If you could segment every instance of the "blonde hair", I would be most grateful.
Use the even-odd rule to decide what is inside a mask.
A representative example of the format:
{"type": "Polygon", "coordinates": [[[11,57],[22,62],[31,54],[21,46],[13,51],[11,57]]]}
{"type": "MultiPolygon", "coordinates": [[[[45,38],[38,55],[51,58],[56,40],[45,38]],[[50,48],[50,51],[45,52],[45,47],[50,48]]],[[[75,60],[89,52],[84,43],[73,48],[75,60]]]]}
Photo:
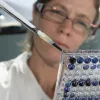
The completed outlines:
{"type": "Polygon", "coordinates": [[[25,37],[24,46],[24,50],[22,51],[28,51],[28,52],[32,51],[32,49],[34,45],[33,39],[34,35],[34,33],[32,33],[32,32],[28,30],[28,31],[25,37]]]}

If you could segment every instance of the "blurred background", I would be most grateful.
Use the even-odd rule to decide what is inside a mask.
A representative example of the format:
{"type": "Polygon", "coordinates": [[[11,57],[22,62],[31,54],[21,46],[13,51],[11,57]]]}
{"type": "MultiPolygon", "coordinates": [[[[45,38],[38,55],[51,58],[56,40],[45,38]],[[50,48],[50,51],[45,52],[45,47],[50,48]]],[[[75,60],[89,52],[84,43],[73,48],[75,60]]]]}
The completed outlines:
{"type": "MultiPolygon", "coordinates": [[[[23,46],[21,45],[24,40],[27,30],[24,26],[20,25],[22,24],[17,21],[3,10],[0,7],[0,61],[2,61],[9,60],[14,58],[22,52],[23,46]]],[[[18,12],[28,20],[31,21],[32,19],[32,9],[33,5],[36,0],[5,0],[6,2],[18,12]]]]}
{"type": "MultiPolygon", "coordinates": [[[[0,61],[2,61],[9,60],[14,58],[22,52],[23,46],[20,45],[24,40],[27,30],[24,26],[13,18],[0,8],[0,61]]],[[[34,3],[37,0],[5,0],[7,3],[17,11],[28,20],[31,21],[32,19],[32,7],[34,3]]],[[[100,30],[98,30],[96,34],[95,38],[89,41],[84,43],[81,47],[80,49],[100,49],[100,30]]],[[[100,22],[100,17],[99,20],[98,22],[100,22]]]]}

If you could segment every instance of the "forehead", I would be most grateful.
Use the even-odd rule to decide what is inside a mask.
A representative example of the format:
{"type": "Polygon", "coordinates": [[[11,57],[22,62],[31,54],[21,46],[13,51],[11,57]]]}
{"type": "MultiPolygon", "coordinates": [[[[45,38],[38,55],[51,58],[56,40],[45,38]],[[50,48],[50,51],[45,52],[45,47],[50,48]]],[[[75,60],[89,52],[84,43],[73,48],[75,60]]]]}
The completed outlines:
{"type": "Polygon", "coordinates": [[[64,9],[69,11],[69,13],[73,16],[77,14],[81,14],[84,15],[90,19],[90,21],[94,21],[93,20],[95,16],[96,12],[94,4],[94,0],[52,0],[48,3],[50,4],[59,6],[58,5],[60,6],[61,4],[61,8],[65,8],[64,9]]]}

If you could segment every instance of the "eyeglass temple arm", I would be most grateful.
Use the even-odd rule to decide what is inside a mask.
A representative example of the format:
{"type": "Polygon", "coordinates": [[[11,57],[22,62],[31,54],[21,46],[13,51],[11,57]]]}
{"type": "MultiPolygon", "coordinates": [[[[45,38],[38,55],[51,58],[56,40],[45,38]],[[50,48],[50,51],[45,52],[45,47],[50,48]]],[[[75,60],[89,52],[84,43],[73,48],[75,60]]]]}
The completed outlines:
{"type": "Polygon", "coordinates": [[[91,24],[91,25],[94,29],[93,30],[92,35],[95,35],[97,30],[100,29],[100,24],[96,25],[91,24]]]}

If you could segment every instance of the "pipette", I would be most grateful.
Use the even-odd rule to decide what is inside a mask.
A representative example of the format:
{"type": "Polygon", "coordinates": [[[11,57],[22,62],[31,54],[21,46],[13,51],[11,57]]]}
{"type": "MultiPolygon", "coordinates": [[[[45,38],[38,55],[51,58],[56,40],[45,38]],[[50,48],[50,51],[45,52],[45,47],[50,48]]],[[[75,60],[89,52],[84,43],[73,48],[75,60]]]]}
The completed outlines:
{"type": "Polygon", "coordinates": [[[42,39],[51,45],[52,45],[58,49],[58,50],[62,51],[62,49],[49,37],[43,32],[41,31],[37,28],[31,23],[27,20],[15,10],[10,6],[3,0],[0,0],[0,8],[1,8],[10,15],[22,24],[26,27],[31,31],[37,35],[42,39]]]}

